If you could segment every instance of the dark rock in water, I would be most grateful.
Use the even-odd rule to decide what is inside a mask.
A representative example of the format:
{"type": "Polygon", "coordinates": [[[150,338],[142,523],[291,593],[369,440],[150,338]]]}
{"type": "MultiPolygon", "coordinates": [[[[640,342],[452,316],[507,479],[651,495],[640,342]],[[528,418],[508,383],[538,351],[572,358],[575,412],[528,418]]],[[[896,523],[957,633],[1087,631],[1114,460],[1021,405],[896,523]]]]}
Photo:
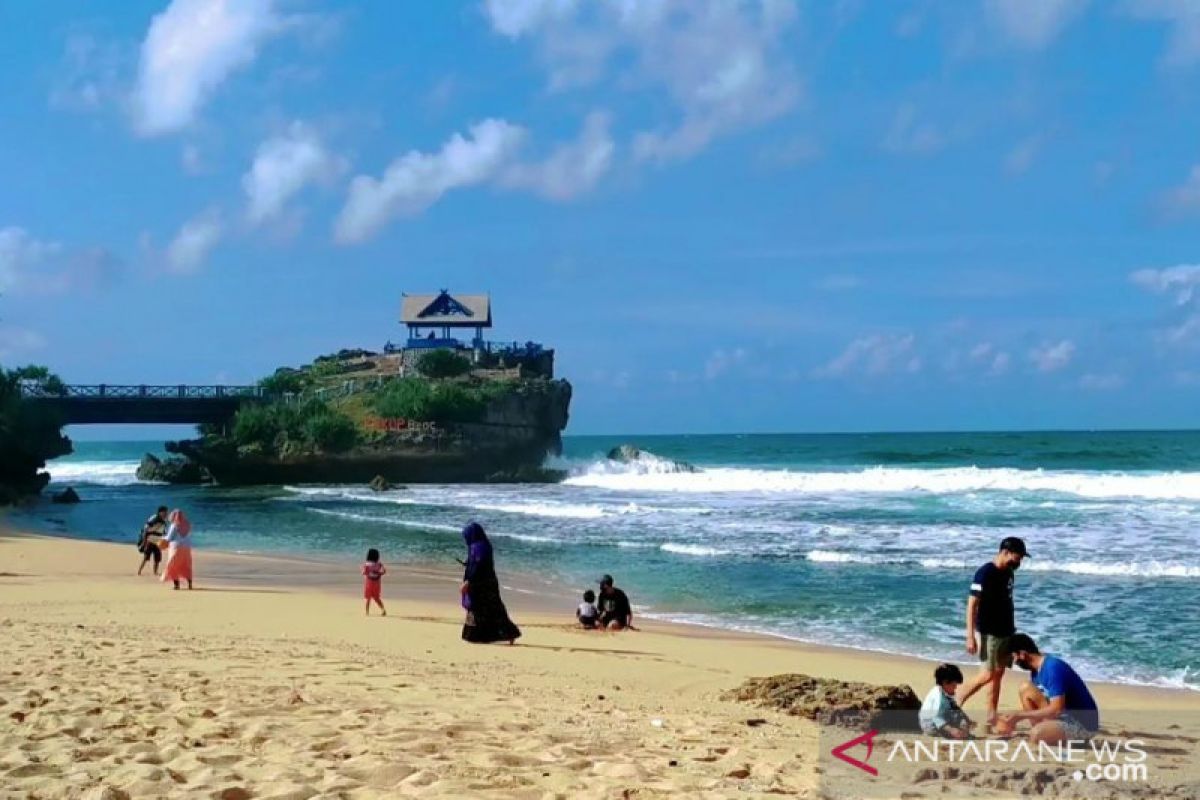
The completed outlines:
{"type": "Polygon", "coordinates": [[[137,480],[160,482],[175,484],[201,484],[211,480],[204,468],[198,464],[182,457],[170,457],[164,460],[150,454],[145,454],[142,459],[136,472],[137,480]]]}
{"type": "Polygon", "coordinates": [[[785,674],[768,677],[749,679],[736,689],[724,694],[722,699],[747,702],[814,720],[825,725],[837,725],[855,728],[900,731],[919,731],[917,715],[922,703],[909,686],[884,686],[819,678],[798,674],[785,674]]]}
{"type": "Polygon", "coordinates": [[[388,480],[381,475],[376,475],[368,484],[373,491],[380,492],[384,492],[394,488],[388,480]]]}
{"type": "Polygon", "coordinates": [[[629,464],[642,464],[657,472],[694,473],[700,471],[696,467],[686,462],[663,458],[647,451],[643,451],[635,445],[629,444],[623,444],[610,450],[607,455],[608,460],[629,464]]]}
{"type": "Polygon", "coordinates": [[[500,471],[489,474],[486,478],[486,483],[555,483],[560,482],[566,478],[568,473],[564,470],[560,470],[531,466],[523,466],[512,470],[500,471]]]}
{"type": "Polygon", "coordinates": [[[53,503],[64,504],[73,504],[81,502],[80,497],[72,487],[68,487],[61,491],[54,493],[51,498],[53,503]]]}
{"type": "Polygon", "coordinates": [[[620,461],[626,463],[636,461],[641,458],[642,452],[639,448],[631,444],[623,444],[610,450],[607,455],[608,460],[620,461]]]}

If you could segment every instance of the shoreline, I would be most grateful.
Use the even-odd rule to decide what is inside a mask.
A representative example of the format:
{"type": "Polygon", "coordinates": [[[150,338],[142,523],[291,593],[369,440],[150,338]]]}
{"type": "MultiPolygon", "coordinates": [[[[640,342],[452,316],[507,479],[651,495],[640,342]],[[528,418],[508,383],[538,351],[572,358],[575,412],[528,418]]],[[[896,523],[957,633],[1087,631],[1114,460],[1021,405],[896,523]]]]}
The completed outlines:
{"type": "MultiPolygon", "coordinates": [[[[216,587],[253,588],[294,591],[315,591],[333,596],[358,595],[360,588],[355,565],[320,556],[283,552],[200,550],[196,551],[206,559],[215,558],[220,567],[211,584],[216,587]]],[[[639,611],[635,602],[635,618],[638,628],[688,638],[748,641],[796,651],[797,656],[811,655],[881,664],[898,663],[909,669],[924,669],[930,676],[940,660],[907,653],[810,641],[771,632],[672,619],[652,612],[639,611]]],[[[517,613],[559,618],[565,625],[571,622],[571,612],[577,601],[569,587],[532,581],[533,576],[523,572],[507,572],[501,579],[506,605],[517,613]],[[550,592],[561,588],[561,594],[550,592]]],[[[394,598],[401,603],[409,592],[414,592],[409,599],[457,608],[454,588],[462,578],[457,571],[429,563],[402,563],[388,566],[391,581],[403,581],[404,589],[394,598]]],[[[1144,696],[1152,707],[1176,697],[1200,699],[1200,689],[1108,680],[1088,679],[1088,685],[1144,696]]],[[[80,542],[114,549],[129,548],[121,543],[22,530],[0,517],[0,541],[9,536],[33,539],[80,542]]],[[[978,662],[968,659],[951,659],[969,675],[978,662]]],[[[1010,670],[1005,681],[1007,687],[1026,679],[1022,672],[1010,670]]],[[[131,554],[129,561],[136,564],[136,556],[131,554]]],[[[920,683],[912,687],[919,692],[920,683]]]]}

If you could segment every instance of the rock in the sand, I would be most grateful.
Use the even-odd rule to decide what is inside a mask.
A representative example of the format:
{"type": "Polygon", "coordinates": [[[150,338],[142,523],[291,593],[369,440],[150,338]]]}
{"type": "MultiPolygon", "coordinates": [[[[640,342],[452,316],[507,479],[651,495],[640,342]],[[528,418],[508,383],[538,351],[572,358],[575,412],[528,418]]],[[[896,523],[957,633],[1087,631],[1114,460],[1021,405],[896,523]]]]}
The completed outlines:
{"type": "Polygon", "coordinates": [[[623,444],[608,451],[607,460],[628,464],[643,465],[657,472],[694,473],[699,471],[696,467],[686,462],[663,458],[630,444],[623,444]]]}
{"type": "Polygon", "coordinates": [[[250,800],[253,796],[251,792],[246,789],[239,786],[224,789],[217,792],[212,796],[217,800],[250,800]]]}
{"type": "Polygon", "coordinates": [[[68,487],[63,490],[52,495],[51,499],[53,503],[62,504],[75,504],[82,501],[76,491],[72,487],[68,487]]]}
{"type": "Polygon", "coordinates": [[[108,786],[101,786],[93,790],[86,795],[87,800],[129,800],[129,796],[125,791],[108,786]]]}
{"type": "Polygon", "coordinates": [[[917,713],[922,703],[909,686],[883,686],[818,678],[800,674],[786,674],[750,679],[737,688],[724,694],[723,699],[741,701],[776,709],[790,715],[800,716],[828,725],[911,731],[918,730],[917,713]]]}
{"type": "Polygon", "coordinates": [[[160,459],[152,454],[147,453],[143,457],[135,473],[138,480],[142,481],[159,482],[174,484],[199,484],[211,481],[211,477],[200,465],[185,458],[177,456],[160,459]]]}

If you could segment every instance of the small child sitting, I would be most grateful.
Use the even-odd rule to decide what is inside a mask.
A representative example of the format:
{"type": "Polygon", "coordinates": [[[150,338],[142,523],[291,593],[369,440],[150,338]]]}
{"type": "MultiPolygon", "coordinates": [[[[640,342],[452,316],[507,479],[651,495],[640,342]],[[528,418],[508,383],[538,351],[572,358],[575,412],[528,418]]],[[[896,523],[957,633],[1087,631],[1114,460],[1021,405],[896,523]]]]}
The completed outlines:
{"type": "Polygon", "coordinates": [[[971,737],[969,731],[973,724],[958,705],[955,699],[955,695],[964,678],[961,670],[953,664],[941,664],[935,669],[934,676],[936,685],[931,689],[924,700],[918,715],[921,730],[928,735],[954,739],[966,739],[971,737]]]}
{"type": "Polygon", "coordinates": [[[596,596],[593,590],[588,589],[583,593],[583,602],[576,608],[576,615],[577,619],[584,629],[596,629],[599,617],[599,612],[595,604],[596,596]]]}

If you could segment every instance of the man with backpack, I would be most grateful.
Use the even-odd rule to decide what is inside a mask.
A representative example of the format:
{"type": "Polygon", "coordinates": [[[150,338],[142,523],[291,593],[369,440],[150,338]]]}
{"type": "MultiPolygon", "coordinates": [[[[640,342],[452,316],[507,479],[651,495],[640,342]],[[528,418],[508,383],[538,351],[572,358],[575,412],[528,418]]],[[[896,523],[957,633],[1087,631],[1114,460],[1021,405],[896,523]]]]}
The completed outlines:
{"type": "Polygon", "coordinates": [[[143,554],[143,559],[137,573],[140,576],[148,562],[153,558],[153,574],[158,576],[162,557],[160,542],[166,532],[167,518],[169,509],[165,506],[159,506],[155,514],[148,518],[141,531],[138,540],[138,551],[143,554]]]}

